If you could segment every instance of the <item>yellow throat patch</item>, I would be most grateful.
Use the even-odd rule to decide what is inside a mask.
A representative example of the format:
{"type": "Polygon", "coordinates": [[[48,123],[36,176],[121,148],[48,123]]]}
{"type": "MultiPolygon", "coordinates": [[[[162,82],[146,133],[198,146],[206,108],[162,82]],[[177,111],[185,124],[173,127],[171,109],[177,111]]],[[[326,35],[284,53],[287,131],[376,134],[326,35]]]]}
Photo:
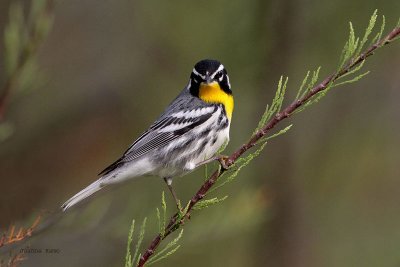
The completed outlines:
{"type": "Polygon", "coordinates": [[[227,115],[228,119],[231,120],[234,104],[233,96],[229,94],[222,90],[219,85],[218,82],[213,82],[209,84],[202,83],[200,84],[199,93],[199,98],[206,102],[210,103],[223,104],[224,107],[227,115]]]}

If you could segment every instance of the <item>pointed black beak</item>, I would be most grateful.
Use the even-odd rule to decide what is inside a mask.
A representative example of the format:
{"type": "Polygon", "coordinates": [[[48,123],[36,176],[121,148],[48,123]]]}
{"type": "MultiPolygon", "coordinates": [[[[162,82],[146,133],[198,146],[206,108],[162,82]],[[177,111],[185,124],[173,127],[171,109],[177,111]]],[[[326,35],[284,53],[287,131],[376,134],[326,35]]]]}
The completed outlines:
{"type": "Polygon", "coordinates": [[[206,80],[205,80],[207,84],[209,84],[213,82],[214,82],[214,78],[213,80],[209,75],[206,75],[206,80]]]}

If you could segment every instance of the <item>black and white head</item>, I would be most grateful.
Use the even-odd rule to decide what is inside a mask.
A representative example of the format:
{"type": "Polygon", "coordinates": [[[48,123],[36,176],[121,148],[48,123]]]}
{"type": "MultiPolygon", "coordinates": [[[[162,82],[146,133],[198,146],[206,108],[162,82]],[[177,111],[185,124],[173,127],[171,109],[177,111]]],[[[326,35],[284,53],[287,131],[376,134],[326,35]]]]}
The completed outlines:
{"type": "Polygon", "coordinates": [[[210,59],[204,59],[195,64],[190,77],[188,88],[193,96],[199,96],[199,89],[201,85],[205,85],[214,83],[218,83],[220,88],[227,94],[231,95],[232,93],[231,87],[226,69],[224,67],[219,61],[210,59]]]}

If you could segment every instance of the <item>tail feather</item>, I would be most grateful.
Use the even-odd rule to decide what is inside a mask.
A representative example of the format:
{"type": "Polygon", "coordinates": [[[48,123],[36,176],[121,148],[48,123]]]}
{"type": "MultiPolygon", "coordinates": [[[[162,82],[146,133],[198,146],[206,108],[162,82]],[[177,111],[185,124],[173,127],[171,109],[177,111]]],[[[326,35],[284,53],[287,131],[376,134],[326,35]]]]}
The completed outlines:
{"type": "Polygon", "coordinates": [[[103,187],[103,183],[102,183],[101,179],[99,179],[88,186],[76,194],[64,203],[61,207],[63,211],[65,211],[75,205],[93,194],[98,191],[103,187]]]}

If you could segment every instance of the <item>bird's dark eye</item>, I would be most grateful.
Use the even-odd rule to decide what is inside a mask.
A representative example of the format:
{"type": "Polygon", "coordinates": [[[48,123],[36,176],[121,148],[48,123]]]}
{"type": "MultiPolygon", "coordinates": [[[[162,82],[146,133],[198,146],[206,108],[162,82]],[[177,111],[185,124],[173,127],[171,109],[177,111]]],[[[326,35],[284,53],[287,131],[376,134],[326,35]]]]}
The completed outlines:
{"type": "Polygon", "coordinates": [[[214,76],[214,78],[215,80],[222,81],[222,73],[220,72],[218,73],[214,76]]]}

